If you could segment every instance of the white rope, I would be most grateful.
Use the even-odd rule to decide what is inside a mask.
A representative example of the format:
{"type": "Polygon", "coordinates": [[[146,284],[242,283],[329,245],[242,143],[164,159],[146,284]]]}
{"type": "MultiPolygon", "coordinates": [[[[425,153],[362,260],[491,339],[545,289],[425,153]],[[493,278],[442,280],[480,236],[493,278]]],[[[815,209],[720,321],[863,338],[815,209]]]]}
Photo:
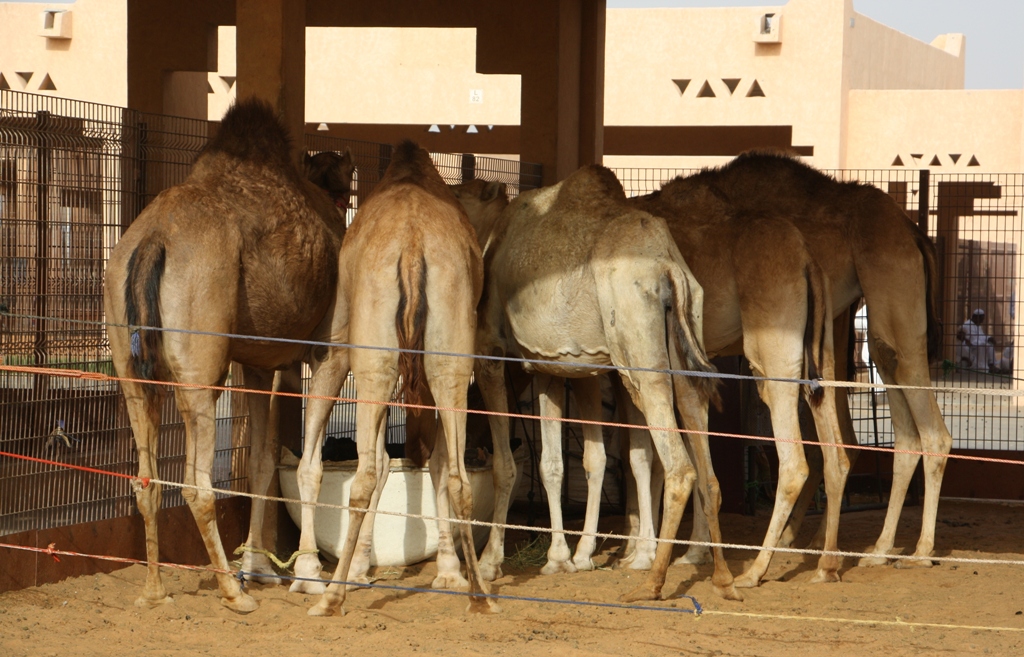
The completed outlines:
{"type": "Polygon", "coordinates": [[[574,536],[621,540],[632,540],[680,545],[693,545],[707,547],[719,547],[731,549],[814,555],[825,555],[857,558],[866,557],[875,558],[882,557],[895,560],[929,560],[942,562],[984,565],[1005,565],[1024,566],[1024,559],[995,559],[956,557],[924,557],[913,555],[885,554],[845,551],[829,551],[806,548],[768,547],[731,543],[720,543],[679,539],[647,538],[610,533],[588,532],[567,529],[559,530],[543,527],[492,522],[472,519],[464,520],[385,510],[356,509],[350,506],[317,501],[306,502],[289,498],[270,496],[245,492],[238,492],[165,480],[150,478],[149,482],[192,490],[227,494],[275,502],[290,502],[310,506],[424,520],[445,520],[454,524],[459,524],[545,533],[560,533],[574,536]]]}

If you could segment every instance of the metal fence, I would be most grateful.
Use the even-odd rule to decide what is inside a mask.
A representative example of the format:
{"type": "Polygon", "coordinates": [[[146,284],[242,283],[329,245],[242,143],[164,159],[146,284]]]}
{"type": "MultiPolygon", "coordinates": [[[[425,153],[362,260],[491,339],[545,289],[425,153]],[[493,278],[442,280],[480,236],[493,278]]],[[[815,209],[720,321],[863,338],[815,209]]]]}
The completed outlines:
{"type": "MultiPolygon", "coordinates": [[[[0,89],[0,311],[0,363],[113,373],[103,320],[102,293],[104,266],[113,246],[142,209],[158,192],[182,181],[218,123],[142,113],[124,108],[0,89]]],[[[133,474],[138,460],[122,396],[116,384],[51,376],[0,372],[0,450],[133,474]]],[[[122,516],[136,512],[128,481],[11,459],[0,459],[0,535],[122,516]]],[[[248,443],[244,395],[227,392],[218,401],[214,485],[229,490],[244,490],[248,443]]],[[[540,184],[540,166],[497,158],[452,154],[431,154],[447,181],[457,183],[474,176],[508,183],[509,194],[540,184]]],[[[307,152],[351,149],[358,166],[353,208],[371,191],[390,161],[391,145],[306,135],[307,152]]],[[[170,395],[162,412],[159,454],[160,476],[181,481],[185,473],[184,426],[170,395]]],[[[354,408],[338,406],[328,431],[343,436],[354,423],[354,408]]],[[[164,491],[164,506],[184,504],[179,489],[164,491]]],[[[397,440],[405,424],[397,414],[391,421],[397,440]]],[[[239,379],[234,368],[228,384],[239,379]]]]}
{"type": "MultiPolygon", "coordinates": [[[[934,174],[928,170],[885,169],[877,170],[831,170],[826,172],[841,180],[853,180],[875,185],[890,195],[935,241],[938,254],[938,274],[941,280],[939,305],[944,327],[942,363],[933,369],[933,385],[948,388],[989,388],[1002,390],[1024,388],[1024,374],[1016,364],[1015,351],[1021,342],[1022,324],[1016,309],[1024,276],[1019,251],[1024,239],[1024,174],[934,174]],[[976,331],[968,323],[977,308],[986,313],[981,328],[992,342],[971,348],[958,336],[963,328],[976,331]]],[[[953,392],[939,392],[938,401],[954,440],[954,449],[1024,450],[1024,419],[1015,398],[953,392]]],[[[861,391],[849,395],[859,441],[864,444],[890,445],[894,442],[886,394],[861,391]]],[[[673,177],[695,174],[697,169],[615,169],[629,196],[651,193],[673,177]]],[[[858,381],[880,382],[867,354],[865,325],[859,316],[855,357],[858,381]]]]}

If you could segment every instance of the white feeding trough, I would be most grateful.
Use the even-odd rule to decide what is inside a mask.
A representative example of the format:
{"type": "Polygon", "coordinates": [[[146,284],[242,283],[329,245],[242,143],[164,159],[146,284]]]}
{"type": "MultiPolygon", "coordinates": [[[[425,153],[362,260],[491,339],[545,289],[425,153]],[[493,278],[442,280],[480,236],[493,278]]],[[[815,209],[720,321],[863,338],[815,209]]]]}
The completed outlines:
{"type": "MultiPolygon", "coordinates": [[[[381,514],[375,520],[370,564],[374,566],[401,566],[414,564],[435,557],[438,545],[437,521],[381,514]]],[[[436,517],[436,503],[428,469],[417,467],[407,458],[391,458],[390,472],[378,505],[379,510],[436,517]]],[[[349,512],[334,508],[317,507],[315,514],[315,538],[321,556],[337,562],[348,528],[349,512]]],[[[318,502],[347,506],[357,461],[323,462],[323,478],[318,502]]],[[[491,465],[467,467],[473,496],[473,519],[491,521],[494,508],[494,490],[491,465]]],[[[283,497],[296,500],[300,497],[297,482],[298,459],[288,449],[282,449],[281,464],[278,468],[283,497]]],[[[521,447],[512,455],[518,468],[510,499],[514,499],[525,459],[525,450],[521,447]]],[[[474,525],[474,542],[479,551],[488,537],[489,527],[474,525]]],[[[301,502],[286,502],[287,511],[295,524],[301,526],[301,502]]],[[[456,546],[461,549],[460,541],[456,539],[456,546]]]]}

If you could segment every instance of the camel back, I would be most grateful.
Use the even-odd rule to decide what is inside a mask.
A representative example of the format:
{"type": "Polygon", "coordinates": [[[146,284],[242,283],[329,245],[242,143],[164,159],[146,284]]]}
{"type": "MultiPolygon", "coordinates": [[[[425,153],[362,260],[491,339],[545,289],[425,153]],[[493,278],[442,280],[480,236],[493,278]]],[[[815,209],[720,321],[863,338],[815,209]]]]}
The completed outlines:
{"type": "Polygon", "coordinates": [[[732,208],[755,211],[768,205],[785,214],[807,217],[841,226],[845,235],[868,213],[882,214],[887,221],[901,222],[921,253],[926,283],[926,302],[928,357],[931,362],[941,356],[942,324],[937,312],[938,279],[934,244],[906,214],[889,195],[873,185],[855,181],[841,182],[783,152],[754,150],[740,155],[730,162],[718,168],[707,168],[687,178],[679,177],[665,184],[659,191],[644,198],[650,199],[663,198],[681,206],[701,187],[732,208]]]}
{"type": "MultiPolygon", "coordinates": [[[[426,295],[427,265],[422,252],[415,255],[410,252],[400,257],[397,267],[400,297],[395,319],[399,351],[398,368],[402,383],[400,393],[407,404],[422,404],[428,397],[423,361],[424,338],[428,308],[426,295]]],[[[411,185],[422,189],[455,213],[468,228],[470,224],[463,209],[436,169],[428,153],[411,140],[404,140],[395,147],[387,170],[366,203],[371,204],[379,201],[388,189],[400,185],[411,185]]],[[[420,455],[422,450],[407,444],[407,454],[420,455]]],[[[362,228],[357,218],[349,232],[354,235],[362,228]]],[[[420,409],[409,409],[415,415],[419,415],[420,409]]],[[[419,436],[407,436],[407,440],[419,439],[419,436]]]]}

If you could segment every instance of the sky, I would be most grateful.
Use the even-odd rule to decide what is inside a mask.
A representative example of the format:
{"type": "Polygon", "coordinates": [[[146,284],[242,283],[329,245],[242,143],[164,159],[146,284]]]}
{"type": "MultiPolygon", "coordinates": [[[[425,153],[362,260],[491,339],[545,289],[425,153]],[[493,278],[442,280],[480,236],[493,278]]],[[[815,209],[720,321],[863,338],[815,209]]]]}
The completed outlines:
{"type": "MultiPolygon", "coordinates": [[[[931,42],[937,34],[962,33],[966,35],[966,56],[965,87],[969,89],[1024,89],[1024,0],[854,0],[854,9],[859,13],[925,42],[931,42]]],[[[786,0],[606,0],[609,8],[679,7],[780,6],[786,0]]],[[[61,5],[72,0],[27,0],[61,5]]]]}
{"type": "MultiPolygon", "coordinates": [[[[948,33],[964,33],[966,42],[966,56],[965,87],[969,89],[1024,89],[1024,0],[853,0],[856,12],[925,42],[930,42],[938,35],[948,33]]],[[[780,6],[785,0],[655,0],[606,0],[609,8],[680,7],[780,6]]]]}

